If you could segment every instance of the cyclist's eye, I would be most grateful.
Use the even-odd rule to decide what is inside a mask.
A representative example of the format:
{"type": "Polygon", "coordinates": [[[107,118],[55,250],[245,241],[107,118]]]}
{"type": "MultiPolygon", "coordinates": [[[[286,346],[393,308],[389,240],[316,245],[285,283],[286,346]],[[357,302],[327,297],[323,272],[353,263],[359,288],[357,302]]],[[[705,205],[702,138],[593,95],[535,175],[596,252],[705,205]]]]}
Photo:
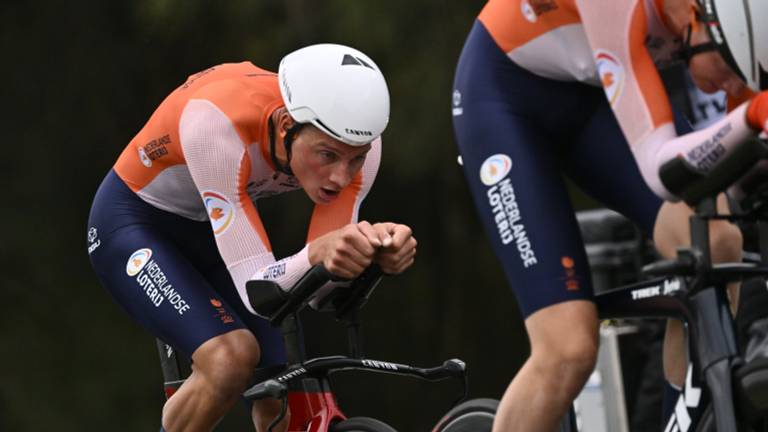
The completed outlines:
{"type": "Polygon", "coordinates": [[[332,161],[336,160],[336,154],[330,151],[325,150],[321,150],[319,153],[320,157],[325,161],[332,161]]]}

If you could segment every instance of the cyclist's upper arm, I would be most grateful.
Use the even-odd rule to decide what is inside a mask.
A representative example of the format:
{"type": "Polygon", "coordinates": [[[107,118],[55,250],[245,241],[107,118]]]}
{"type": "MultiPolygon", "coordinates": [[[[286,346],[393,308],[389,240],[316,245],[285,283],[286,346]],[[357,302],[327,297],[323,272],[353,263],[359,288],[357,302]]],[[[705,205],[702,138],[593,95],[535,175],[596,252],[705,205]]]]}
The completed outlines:
{"type": "Polygon", "coordinates": [[[722,120],[705,129],[678,137],[675,131],[671,106],[663,84],[645,44],[648,22],[648,2],[644,0],[614,0],[610,2],[596,2],[588,0],[576,0],[585,30],[596,61],[605,92],[646,183],[656,194],[665,199],[675,200],[659,179],[659,169],[665,162],[681,156],[692,165],[704,171],[708,171],[733,148],[754,132],[747,126],[744,105],[722,120]]]}

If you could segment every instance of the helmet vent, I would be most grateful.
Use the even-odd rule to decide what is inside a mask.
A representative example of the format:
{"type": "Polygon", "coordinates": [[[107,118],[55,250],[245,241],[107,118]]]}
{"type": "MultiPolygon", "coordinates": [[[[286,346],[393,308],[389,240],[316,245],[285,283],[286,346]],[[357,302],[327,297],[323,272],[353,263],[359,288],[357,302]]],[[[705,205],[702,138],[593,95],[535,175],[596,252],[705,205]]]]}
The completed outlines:
{"type": "Polygon", "coordinates": [[[367,67],[371,69],[373,69],[373,67],[371,66],[363,60],[357,57],[355,57],[349,54],[345,54],[342,60],[341,66],[348,65],[357,65],[367,67]]]}

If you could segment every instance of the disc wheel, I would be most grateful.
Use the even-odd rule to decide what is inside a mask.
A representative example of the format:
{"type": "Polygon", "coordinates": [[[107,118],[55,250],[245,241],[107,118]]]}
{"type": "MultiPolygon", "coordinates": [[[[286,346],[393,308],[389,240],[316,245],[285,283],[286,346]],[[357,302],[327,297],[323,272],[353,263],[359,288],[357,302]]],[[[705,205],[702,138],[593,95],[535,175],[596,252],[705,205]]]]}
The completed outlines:
{"type": "Polygon", "coordinates": [[[334,424],[330,429],[331,432],[397,432],[395,429],[385,423],[375,419],[366,417],[353,417],[334,424]]]}
{"type": "Polygon", "coordinates": [[[437,432],[491,432],[493,423],[499,402],[500,401],[493,399],[479,398],[481,399],[474,399],[461,403],[449,411],[441,420],[439,424],[434,431],[437,432]]]}

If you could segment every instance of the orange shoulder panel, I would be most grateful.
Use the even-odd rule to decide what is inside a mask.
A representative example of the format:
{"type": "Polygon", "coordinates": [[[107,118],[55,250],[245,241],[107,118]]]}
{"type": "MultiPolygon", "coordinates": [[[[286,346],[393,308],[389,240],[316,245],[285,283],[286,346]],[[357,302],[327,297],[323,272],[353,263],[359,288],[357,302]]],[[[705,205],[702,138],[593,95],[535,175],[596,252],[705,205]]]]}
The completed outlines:
{"type": "Polygon", "coordinates": [[[482,10],[478,17],[502,50],[507,53],[539,36],[559,27],[581,22],[573,0],[490,0],[482,10]]]}
{"type": "Polygon", "coordinates": [[[163,170],[173,165],[185,163],[179,140],[178,129],[181,115],[188,101],[193,98],[203,98],[211,101],[229,117],[245,143],[261,140],[266,136],[266,116],[282,103],[275,74],[259,68],[248,62],[217,65],[192,75],[162,102],[139,133],[133,139],[124,150],[114,167],[119,176],[127,183],[132,190],[138,191],[150,182],[163,170]]]}
{"type": "Polygon", "coordinates": [[[631,25],[629,31],[629,46],[633,73],[643,98],[650,113],[654,129],[673,120],[673,116],[668,97],[665,89],[655,65],[645,45],[648,24],[647,13],[644,2],[640,0],[637,4],[632,16],[631,25]]]}

